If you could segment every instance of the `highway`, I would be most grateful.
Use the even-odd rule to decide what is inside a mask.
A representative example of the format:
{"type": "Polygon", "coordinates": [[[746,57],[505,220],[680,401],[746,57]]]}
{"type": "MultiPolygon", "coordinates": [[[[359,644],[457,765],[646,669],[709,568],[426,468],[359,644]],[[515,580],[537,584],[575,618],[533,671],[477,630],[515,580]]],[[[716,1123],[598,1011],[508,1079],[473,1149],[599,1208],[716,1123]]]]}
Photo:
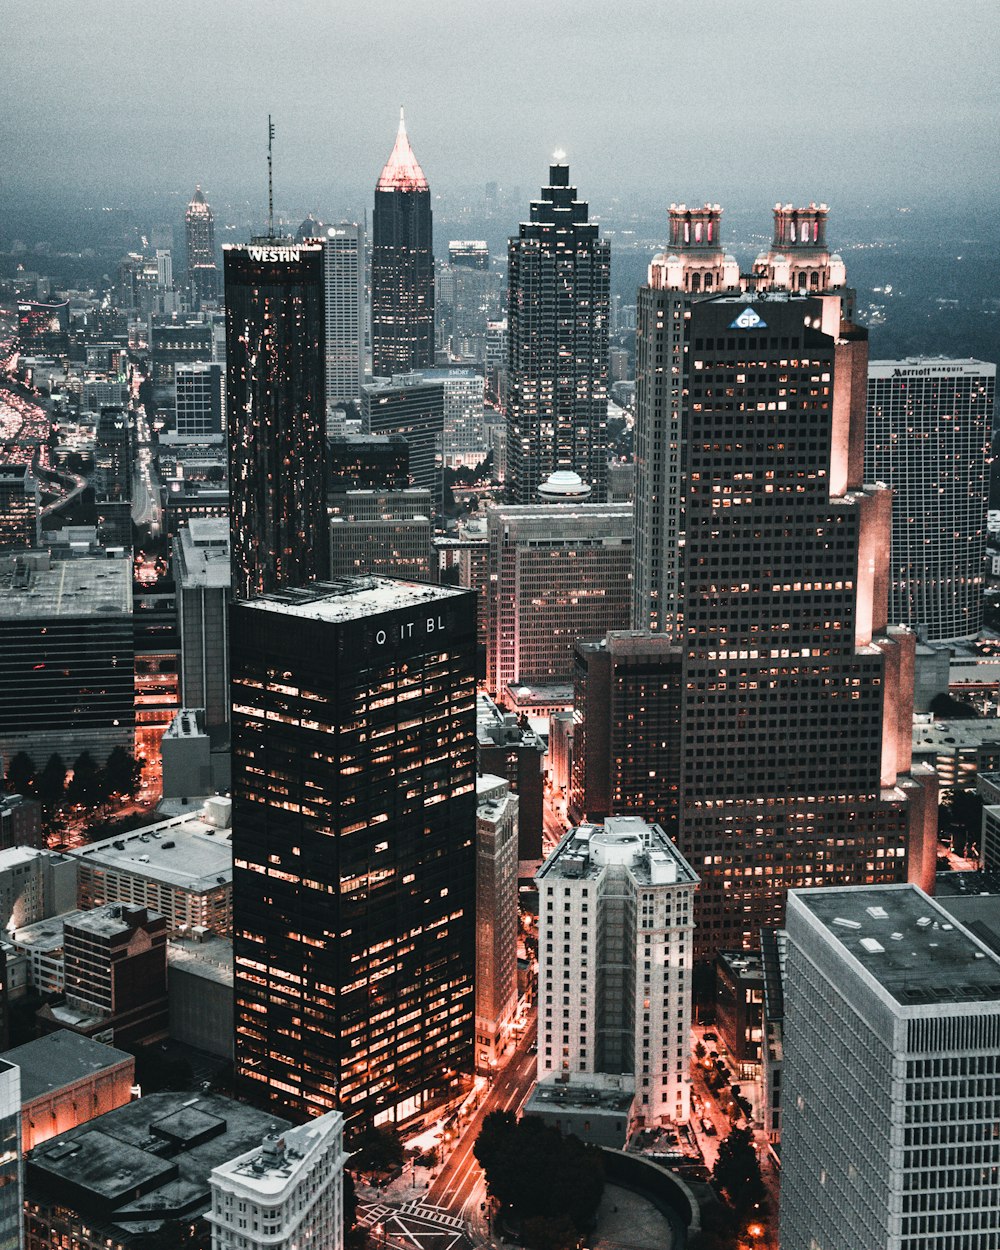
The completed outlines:
{"type": "Polygon", "coordinates": [[[508,1063],[498,1074],[429,1190],[427,1201],[467,1220],[481,1240],[487,1233],[487,1222],[480,1209],[486,1198],[485,1183],[481,1170],[473,1154],[473,1147],[486,1115],[495,1110],[507,1110],[519,1114],[529,1097],[535,1081],[536,1061],[534,1049],[537,1033],[537,1020],[534,1013],[527,1023],[522,1037],[508,1063]]]}

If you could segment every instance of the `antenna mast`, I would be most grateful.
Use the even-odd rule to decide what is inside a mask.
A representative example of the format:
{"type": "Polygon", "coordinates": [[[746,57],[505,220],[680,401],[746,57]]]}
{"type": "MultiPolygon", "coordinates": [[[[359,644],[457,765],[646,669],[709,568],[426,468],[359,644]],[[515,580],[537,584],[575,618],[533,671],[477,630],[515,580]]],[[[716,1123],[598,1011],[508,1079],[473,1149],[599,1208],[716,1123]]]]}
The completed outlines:
{"type": "Polygon", "coordinates": [[[272,164],[272,147],[274,136],[274,127],[271,120],[271,114],[268,117],[268,129],[269,133],[268,142],[268,178],[269,226],[268,233],[270,238],[274,238],[273,205],[273,187],[272,164]]]}

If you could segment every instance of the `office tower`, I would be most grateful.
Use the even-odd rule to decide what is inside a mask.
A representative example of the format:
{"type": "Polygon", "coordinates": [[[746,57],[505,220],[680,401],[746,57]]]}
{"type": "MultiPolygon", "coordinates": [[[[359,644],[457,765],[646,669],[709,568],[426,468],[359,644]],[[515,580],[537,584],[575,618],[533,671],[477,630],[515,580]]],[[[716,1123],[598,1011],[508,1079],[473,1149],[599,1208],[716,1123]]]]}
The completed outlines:
{"type": "Polygon", "coordinates": [[[343,1143],[343,1115],[333,1110],[307,1124],[294,1127],[284,1133],[268,1132],[259,1146],[213,1169],[210,1175],[213,1207],[207,1217],[212,1226],[212,1250],[302,1250],[306,1247],[344,1250],[343,1172],[347,1157],[343,1143]]]}
{"type": "Polygon", "coordinates": [[[141,1250],[157,1243],[176,1247],[179,1235],[199,1250],[207,1250],[212,1243],[210,1176],[223,1160],[232,1159],[259,1145],[266,1134],[279,1135],[292,1128],[286,1121],[220,1095],[187,1091],[152,1093],[49,1139],[35,1148],[26,1168],[25,1230],[28,1250],[70,1245],[79,1250],[141,1250]]]}
{"type": "Polygon", "coordinates": [[[122,408],[104,408],[97,419],[93,480],[97,517],[98,538],[103,546],[120,546],[131,549],[132,544],[132,509],[134,460],[131,427],[128,415],[122,408]]]}
{"type": "Polygon", "coordinates": [[[613,632],[603,639],[577,641],[574,658],[573,755],[568,808],[571,820],[599,822],[611,814],[631,814],[659,824],[672,836],[677,829],[681,726],[681,649],[667,637],[645,633],[613,632]]]}
{"type": "Polygon", "coordinates": [[[424,370],[423,375],[425,382],[439,382],[443,385],[444,405],[442,440],[442,462],[450,467],[476,466],[484,460],[488,450],[486,442],[483,374],[472,369],[446,369],[424,370]]]}
{"type": "Polygon", "coordinates": [[[409,445],[409,471],[414,485],[438,494],[441,488],[440,465],[444,427],[445,393],[441,381],[426,381],[421,373],[410,373],[396,376],[389,382],[383,380],[363,387],[361,414],[364,435],[402,435],[409,445]]]}
{"type": "Polygon", "coordinates": [[[363,490],[403,490],[409,486],[409,445],[402,435],[373,435],[335,434],[328,438],[328,483],[330,491],[363,490]]]}
{"type": "Polygon", "coordinates": [[[173,544],[173,560],[180,642],[180,700],[183,707],[203,709],[208,731],[229,726],[230,704],[227,605],[231,589],[231,574],[228,521],[218,518],[194,518],[179,529],[173,544]]]}
{"type": "Polygon", "coordinates": [[[822,1246],[826,1250],[990,1250],[1000,1246],[996,1182],[1000,1161],[1000,962],[993,948],[916,887],[907,886],[795,891],[789,895],[784,1020],[781,1245],[792,1247],[822,1246]]]}
{"type": "Polygon", "coordinates": [[[471,359],[481,364],[485,359],[487,322],[499,316],[501,308],[501,275],[491,269],[489,252],[486,241],[450,241],[447,262],[439,269],[437,280],[438,341],[452,359],[471,359]]]}
{"type": "Polygon", "coordinates": [[[23,1245],[23,1186],[20,1120],[21,1111],[20,1072],[16,1065],[4,1059],[0,1061],[0,1250],[20,1250],[23,1245]]]}
{"type": "Polygon", "coordinates": [[[196,186],[194,195],[185,212],[185,232],[188,282],[195,304],[217,300],[218,295],[218,272],[216,262],[214,234],[214,217],[200,186],[196,186]]]}
{"type": "Polygon", "coordinates": [[[82,750],[89,750],[100,764],[117,745],[132,751],[135,727],[134,652],[131,559],[80,558],[50,566],[47,556],[39,554],[0,563],[0,758],[9,762],[18,751],[26,751],[41,769],[52,753],[59,753],[68,766],[82,750]]]}
{"type": "Polygon", "coordinates": [[[618,1077],[625,1092],[634,1093],[631,1118],[639,1124],[683,1123],[688,1119],[690,1094],[689,1049],[694,895],[699,878],[660,827],[635,817],[614,817],[603,824],[574,827],[535,876],[539,891],[538,1083],[562,1080],[571,1085],[586,1085],[598,1075],[618,1077]]]}
{"type": "Polygon", "coordinates": [[[630,505],[545,505],[492,507],[487,513],[490,577],[488,615],[488,689],[503,700],[509,683],[571,683],[574,643],[580,637],[603,637],[608,630],[627,627],[631,587],[632,547],[632,511],[630,505]]]}
{"type": "Polygon", "coordinates": [[[365,297],[365,230],[356,223],[343,222],[335,226],[320,227],[320,234],[311,241],[322,243],[325,296],[326,395],[328,408],[359,400],[364,379],[365,297]]]}
{"type": "Polygon", "coordinates": [[[518,1001],[517,960],[518,924],[518,799],[505,778],[483,773],[477,777],[476,850],[476,1069],[490,1074],[501,1059],[513,1027],[518,1001]]]}
{"type": "Polygon", "coordinates": [[[173,285],[172,257],[169,250],[157,249],[156,254],[157,285],[163,289],[171,289],[173,285]]]}
{"type": "Polygon", "coordinates": [[[550,184],[530,207],[530,221],[522,223],[508,247],[508,301],[509,339],[507,415],[507,498],[514,504],[534,504],[538,486],[556,470],[573,470],[593,487],[595,502],[603,502],[606,494],[610,247],[598,238],[598,225],[588,221],[588,206],[569,183],[569,166],[559,163],[550,166],[550,184]]]}
{"type": "Polygon", "coordinates": [[[863,484],[864,388],[867,364],[866,332],[851,323],[843,262],[825,246],[826,208],[776,208],[774,243],[744,278],[720,246],[720,208],[671,208],[669,250],[653,259],[648,284],[638,292],[634,627],[662,633],[682,649],[677,843],[702,874],[696,942],[699,962],[720,950],[753,946],[760,928],[781,926],[785,891],[795,886],[932,881],[936,809],[926,768],[910,772],[914,637],[886,624],[891,492],[863,484]]]}
{"type": "Polygon", "coordinates": [[[893,488],[889,605],[889,621],[909,626],[927,641],[973,637],[982,629],[985,574],[986,513],[989,493],[988,455],[991,441],[996,371],[995,363],[927,358],[869,362],[865,468],[865,481],[881,481],[893,488]]]}
{"type": "MultiPolygon", "coordinates": [[[[42,814],[41,805],[37,800],[26,798],[20,794],[0,794],[0,851],[15,847],[43,847],[45,843],[42,827],[42,814]]],[[[0,763],[9,762],[9,757],[1,757],[0,763]]]]}
{"type": "Polygon", "coordinates": [[[455,1092],[460,1074],[471,1072],[474,1060],[475,858],[475,605],[469,592],[385,579],[363,578],[288,590],[231,605],[236,1078],[247,1096],[311,1116],[339,1107],[349,1120],[402,1121],[455,1092]]]}
{"type": "Polygon", "coordinates": [[[192,319],[184,322],[178,322],[171,318],[167,321],[154,321],[150,330],[150,359],[152,380],[156,386],[169,387],[175,382],[178,366],[211,361],[213,356],[213,326],[209,321],[192,319]]]}
{"type": "Polygon", "coordinates": [[[191,364],[177,365],[175,369],[175,402],[176,438],[195,442],[206,441],[221,441],[224,423],[223,390],[223,368],[218,364],[200,362],[191,364]]]}
{"type": "Polygon", "coordinates": [[[330,577],[334,579],[362,574],[370,574],[427,582],[436,580],[436,570],[433,564],[433,522],[434,508],[430,492],[415,487],[400,491],[354,490],[328,493],[330,515],[330,577]]]}
{"type": "Polygon", "coordinates": [[[121,1046],[139,1044],[163,1038],[167,1034],[166,918],[155,911],[126,903],[110,903],[89,911],[77,911],[66,915],[63,924],[63,968],[65,1001],[45,1005],[37,1015],[45,1032],[63,1028],[121,1046]]]}
{"type": "Polygon", "coordinates": [[[0,553],[29,549],[36,546],[38,507],[37,487],[27,464],[0,464],[0,553]]]}
{"type": "Polygon", "coordinates": [[[323,573],[328,562],[325,496],[325,360],[323,247],[316,245],[287,246],[279,240],[265,239],[254,245],[224,247],[227,379],[226,406],[228,439],[233,595],[242,598],[308,582],[323,573]]]}
{"type": "Polygon", "coordinates": [[[65,300],[57,303],[22,301],[17,304],[18,324],[18,348],[23,355],[65,355],[69,348],[69,303],[65,300]]]}
{"type": "Polygon", "coordinates": [[[545,745],[541,738],[513,712],[503,712],[484,692],[477,695],[477,767],[479,772],[504,777],[518,798],[518,860],[529,861],[542,859],[545,745]]]}
{"type": "Polygon", "coordinates": [[[373,376],[385,377],[434,364],[434,268],[431,201],[428,182],[409,144],[402,112],[395,144],[376,185],[372,223],[371,321],[373,376]]]}

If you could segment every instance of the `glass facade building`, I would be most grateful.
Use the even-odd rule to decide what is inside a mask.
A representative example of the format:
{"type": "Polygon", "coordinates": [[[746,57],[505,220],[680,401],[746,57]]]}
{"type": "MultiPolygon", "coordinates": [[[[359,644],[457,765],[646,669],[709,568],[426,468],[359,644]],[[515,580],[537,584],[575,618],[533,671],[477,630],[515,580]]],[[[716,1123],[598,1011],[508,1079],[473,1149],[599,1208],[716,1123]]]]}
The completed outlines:
{"type": "Polygon", "coordinates": [[[396,142],[376,185],[372,225],[371,311],[373,376],[385,377],[434,364],[435,342],[434,325],[435,285],[431,199],[428,182],[413,153],[401,116],[396,142]]]}
{"type": "Polygon", "coordinates": [[[470,592],[377,578],[356,578],[285,591],[231,606],[236,1076],[247,1096],[303,1116],[340,1108],[349,1120],[401,1121],[453,1093],[473,1065],[475,933],[475,598],[470,592]]]}
{"type": "Polygon", "coordinates": [[[550,184],[530,207],[530,220],[520,225],[518,237],[510,240],[508,250],[508,302],[507,497],[512,504],[535,504],[539,486],[557,470],[574,471],[592,487],[592,501],[601,502],[606,498],[610,251],[609,243],[599,240],[597,222],[588,222],[588,206],[569,183],[569,166],[559,163],[550,167],[550,184]]]}
{"type": "Polygon", "coordinates": [[[226,406],[228,439],[233,594],[240,599],[307,582],[324,573],[328,561],[325,497],[325,357],[323,248],[319,245],[286,246],[282,240],[264,239],[257,245],[224,248],[227,376],[226,406]]]}

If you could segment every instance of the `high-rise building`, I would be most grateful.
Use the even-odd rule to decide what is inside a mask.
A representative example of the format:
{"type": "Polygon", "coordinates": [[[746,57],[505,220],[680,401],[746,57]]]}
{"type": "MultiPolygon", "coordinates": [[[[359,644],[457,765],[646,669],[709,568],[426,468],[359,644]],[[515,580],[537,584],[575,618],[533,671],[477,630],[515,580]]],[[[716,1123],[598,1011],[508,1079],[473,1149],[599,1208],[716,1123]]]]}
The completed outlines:
{"type": "Polygon", "coordinates": [[[0,1060],[0,1250],[20,1250],[23,1245],[23,1179],[20,1119],[21,1112],[20,1071],[16,1065],[5,1060],[0,1060]]]}
{"type": "Polygon", "coordinates": [[[34,548],[37,542],[38,498],[36,483],[27,464],[0,464],[0,553],[34,548]]]}
{"type": "Polygon", "coordinates": [[[696,942],[699,961],[721,950],[754,945],[759,928],[781,926],[786,889],[819,884],[871,884],[933,880],[936,805],[928,769],[911,770],[913,634],[886,626],[891,495],[885,487],[864,485],[863,456],[867,334],[851,322],[843,262],[826,248],[826,207],[776,208],[774,244],[744,277],[720,245],[720,208],[671,208],[669,251],[654,258],[638,300],[634,627],[663,633],[681,648],[677,845],[702,874],[696,942]]]}
{"type": "Polygon", "coordinates": [[[373,376],[385,377],[434,364],[434,268],[431,200],[428,182],[409,144],[402,112],[395,144],[376,185],[372,223],[371,318],[373,376]]]}
{"type": "Polygon", "coordinates": [[[365,236],[363,227],[355,223],[345,222],[326,228],[322,234],[325,293],[326,369],[326,391],[328,407],[359,400],[364,379],[365,299],[365,236]]]}
{"type": "Polygon", "coordinates": [[[572,683],[573,649],[576,639],[602,637],[610,629],[627,628],[631,588],[632,548],[632,510],[629,505],[573,504],[492,507],[487,514],[490,574],[488,616],[487,686],[502,699],[509,684],[519,682],[572,683]]]}
{"type": "Polygon", "coordinates": [[[542,189],[541,199],[530,204],[530,221],[521,223],[518,237],[510,240],[508,251],[508,298],[509,342],[507,414],[507,498],[514,504],[535,504],[539,485],[556,470],[573,470],[592,486],[594,502],[603,502],[606,497],[610,247],[599,239],[598,223],[588,221],[588,207],[570,184],[567,164],[551,165],[549,186],[542,189]]]}
{"type": "Polygon", "coordinates": [[[377,578],[356,578],[285,590],[231,606],[236,1076],[247,1096],[311,1116],[339,1107],[349,1119],[401,1122],[452,1094],[474,1063],[475,857],[475,603],[468,591],[377,578]]]}
{"type": "Polygon", "coordinates": [[[450,241],[447,262],[440,267],[437,276],[437,296],[438,342],[452,360],[471,359],[482,365],[485,359],[487,323],[501,314],[501,274],[491,268],[489,251],[485,240],[450,241]]]}
{"type": "Polygon", "coordinates": [[[789,895],[783,1031],[781,1245],[829,1250],[996,1250],[1000,1245],[1000,1215],[995,1178],[1000,1170],[1000,964],[994,948],[916,887],[906,886],[795,891],[789,895]]]}
{"type": "Polygon", "coordinates": [[[370,574],[428,582],[436,579],[432,562],[434,509],[430,491],[409,487],[400,491],[354,490],[328,493],[330,513],[330,577],[335,579],[362,574],[370,574]]]}
{"type": "Polygon", "coordinates": [[[409,485],[409,444],[402,435],[369,435],[335,434],[328,439],[328,485],[331,492],[351,490],[405,490],[409,485]]]}
{"type": "Polygon", "coordinates": [[[205,727],[210,730],[229,726],[230,704],[227,606],[231,589],[231,574],[228,521],[220,518],[194,518],[179,530],[173,544],[177,615],[180,633],[180,700],[183,707],[204,709],[205,727]]]}
{"type": "Polygon", "coordinates": [[[986,515],[989,491],[988,457],[992,430],[996,365],[973,360],[912,358],[869,362],[867,424],[865,446],[865,481],[882,481],[893,488],[889,605],[890,622],[909,626],[927,641],[973,637],[982,629],[986,550],[986,515]]]}
{"type": "Polygon", "coordinates": [[[438,493],[441,488],[440,468],[445,414],[445,388],[441,381],[426,381],[421,373],[413,372],[365,385],[362,389],[362,430],[367,435],[402,435],[409,445],[409,472],[415,486],[438,493]]]}
{"type": "Polygon", "coordinates": [[[223,368],[218,364],[207,362],[188,363],[175,367],[175,410],[176,438],[194,441],[221,441],[224,423],[224,401],[223,368]]]}
{"type": "Polygon", "coordinates": [[[323,248],[319,245],[287,245],[279,239],[264,239],[250,246],[228,245],[224,248],[227,380],[226,406],[228,438],[233,594],[237,599],[302,584],[322,575],[327,565],[327,519],[325,501],[325,353],[323,248]]]}
{"type": "Polygon", "coordinates": [[[307,1247],[344,1250],[343,1172],[347,1157],[343,1143],[344,1116],[334,1110],[307,1124],[292,1128],[281,1134],[272,1131],[264,1137],[261,1145],[215,1168],[210,1175],[212,1206],[207,1218],[212,1226],[212,1250],[303,1250],[307,1247]]]}
{"type": "Polygon", "coordinates": [[[535,876],[539,888],[538,1078],[540,1085],[559,1079],[570,1085],[588,1085],[596,1076],[617,1077],[621,1088],[635,1095],[631,1117],[640,1124],[685,1123],[689,1116],[693,909],[699,878],[660,827],[634,817],[615,817],[600,825],[583,825],[570,831],[535,876]]]}
{"type": "Polygon", "coordinates": [[[199,184],[185,212],[185,233],[188,281],[195,302],[214,301],[218,296],[218,273],[216,261],[214,233],[214,217],[199,184]]]}
{"type": "Polygon", "coordinates": [[[618,631],[600,640],[578,640],[574,655],[573,750],[569,803],[570,820],[600,822],[611,814],[640,816],[661,826],[672,836],[677,827],[680,750],[680,701],[681,649],[662,635],[618,631]]]}
{"type": "Polygon", "coordinates": [[[482,773],[477,779],[476,849],[476,1067],[479,1072],[491,1072],[500,1061],[514,1023],[518,1001],[517,958],[518,926],[518,795],[512,794],[509,782],[501,777],[482,773]]]}

